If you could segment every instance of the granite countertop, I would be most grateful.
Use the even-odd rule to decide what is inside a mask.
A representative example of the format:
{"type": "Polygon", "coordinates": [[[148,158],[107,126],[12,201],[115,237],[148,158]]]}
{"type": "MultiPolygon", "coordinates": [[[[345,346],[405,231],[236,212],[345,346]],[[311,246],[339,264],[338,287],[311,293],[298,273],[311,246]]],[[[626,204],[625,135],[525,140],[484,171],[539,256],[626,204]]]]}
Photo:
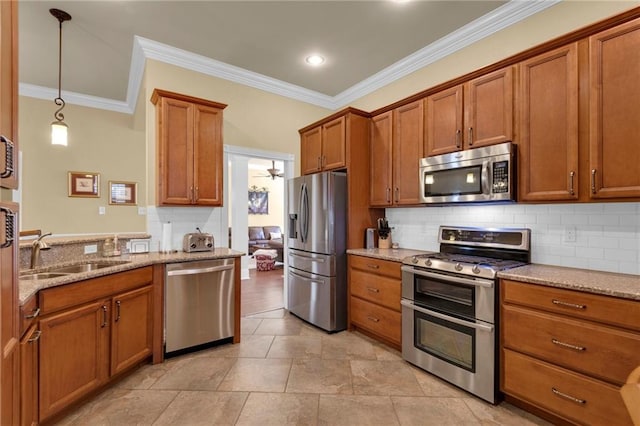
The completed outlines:
{"type": "Polygon", "coordinates": [[[391,261],[400,262],[406,257],[410,256],[431,253],[435,253],[433,252],[420,250],[399,248],[397,249],[383,249],[375,248],[373,249],[348,249],[347,254],[357,255],[391,261]]]}
{"type": "Polygon", "coordinates": [[[45,272],[54,268],[81,263],[94,262],[108,263],[113,262],[113,266],[85,272],[71,274],[49,279],[19,280],[19,300],[21,305],[30,297],[43,289],[112,274],[155,264],[162,264],[193,261],[240,257],[246,253],[225,248],[215,248],[214,251],[192,253],[178,252],[165,254],[156,252],[133,254],[118,257],[94,258],[80,262],[68,262],[51,265],[33,270],[23,270],[19,273],[32,272],[45,272]]]}
{"type": "Polygon", "coordinates": [[[498,277],[523,282],[592,293],[629,299],[640,300],[640,275],[635,275],[615,273],[547,265],[532,264],[503,271],[498,273],[498,277]]]}
{"type": "MultiPolygon", "coordinates": [[[[77,243],[87,243],[103,241],[107,238],[117,236],[120,240],[143,239],[150,239],[152,235],[145,233],[109,233],[107,234],[84,235],[60,236],[48,236],[44,241],[50,246],[65,245],[77,243]]],[[[34,236],[28,236],[24,237],[20,237],[19,244],[19,248],[31,248],[34,241],[38,237],[34,236]]]]}

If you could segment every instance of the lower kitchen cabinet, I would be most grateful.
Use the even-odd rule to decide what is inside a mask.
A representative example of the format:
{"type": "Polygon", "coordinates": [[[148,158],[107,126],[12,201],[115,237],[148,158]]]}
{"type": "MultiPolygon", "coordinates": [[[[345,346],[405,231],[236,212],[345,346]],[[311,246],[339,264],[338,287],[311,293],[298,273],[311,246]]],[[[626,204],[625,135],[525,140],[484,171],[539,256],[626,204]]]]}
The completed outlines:
{"type": "Polygon", "coordinates": [[[42,310],[42,317],[39,322],[41,334],[39,353],[39,418],[41,422],[51,418],[92,391],[106,384],[117,374],[151,356],[152,352],[153,301],[152,294],[152,266],[43,290],[39,294],[39,305],[42,310]]]}
{"type": "Polygon", "coordinates": [[[507,280],[501,280],[501,338],[502,354],[501,389],[512,402],[522,402],[539,410],[551,419],[573,423],[631,425],[631,420],[619,391],[630,372],[640,364],[640,325],[637,320],[640,316],[640,303],[635,301],[507,280]]]}
{"type": "Polygon", "coordinates": [[[350,328],[358,329],[373,337],[398,349],[401,347],[401,278],[400,263],[361,256],[349,255],[348,281],[349,285],[349,316],[350,328]]]}
{"type": "Polygon", "coordinates": [[[21,339],[20,346],[20,424],[24,426],[38,424],[38,354],[40,331],[37,325],[32,325],[21,339]]]}

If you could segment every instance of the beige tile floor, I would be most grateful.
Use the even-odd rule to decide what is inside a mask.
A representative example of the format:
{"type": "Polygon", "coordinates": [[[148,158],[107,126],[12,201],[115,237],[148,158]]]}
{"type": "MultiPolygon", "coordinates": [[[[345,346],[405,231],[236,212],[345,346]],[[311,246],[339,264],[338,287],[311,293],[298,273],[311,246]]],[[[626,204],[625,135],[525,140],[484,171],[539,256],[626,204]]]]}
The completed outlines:
{"type": "Polygon", "coordinates": [[[62,425],[372,425],[548,425],[544,421],[507,403],[492,406],[403,361],[398,352],[357,333],[345,332],[329,335],[311,326],[282,310],[277,310],[242,318],[242,342],[237,345],[227,345],[170,359],[161,365],[146,365],[94,398],[60,421],[62,425]]]}

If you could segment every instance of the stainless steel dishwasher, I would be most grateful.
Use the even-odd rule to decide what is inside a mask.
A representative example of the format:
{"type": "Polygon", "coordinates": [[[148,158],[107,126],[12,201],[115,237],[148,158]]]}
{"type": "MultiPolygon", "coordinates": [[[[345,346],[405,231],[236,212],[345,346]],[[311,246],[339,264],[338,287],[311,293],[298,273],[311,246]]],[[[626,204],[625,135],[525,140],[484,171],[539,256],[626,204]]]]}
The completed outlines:
{"type": "Polygon", "coordinates": [[[200,349],[220,340],[233,337],[234,329],[234,258],[228,259],[197,261],[170,264],[166,265],[165,294],[165,354],[171,355],[200,349]]]}

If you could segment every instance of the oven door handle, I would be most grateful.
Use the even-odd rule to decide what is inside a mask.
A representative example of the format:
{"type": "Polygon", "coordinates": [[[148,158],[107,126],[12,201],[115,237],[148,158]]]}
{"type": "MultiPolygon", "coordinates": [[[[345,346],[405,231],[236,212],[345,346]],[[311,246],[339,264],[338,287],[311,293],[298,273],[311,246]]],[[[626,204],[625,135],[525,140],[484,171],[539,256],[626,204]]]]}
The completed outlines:
{"type": "Polygon", "coordinates": [[[457,276],[453,277],[450,277],[446,275],[435,273],[423,271],[413,268],[409,266],[402,266],[401,269],[403,272],[407,272],[416,275],[422,276],[428,278],[433,278],[452,283],[457,284],[466,284],[479,287],[493,288],[494,282],[490,280],[484,280],[468,279],[457,276]]]}
{"type": "Polygon", "coordinates": [[[493,332],[494,328],[493,326],[475,323],[466,321],[430,310],[420,307],[411,302],[406,299],[401,300],[401,305],[413,310],[441,319],[460,325],[476,329],[482,331],[493,332]]]}

